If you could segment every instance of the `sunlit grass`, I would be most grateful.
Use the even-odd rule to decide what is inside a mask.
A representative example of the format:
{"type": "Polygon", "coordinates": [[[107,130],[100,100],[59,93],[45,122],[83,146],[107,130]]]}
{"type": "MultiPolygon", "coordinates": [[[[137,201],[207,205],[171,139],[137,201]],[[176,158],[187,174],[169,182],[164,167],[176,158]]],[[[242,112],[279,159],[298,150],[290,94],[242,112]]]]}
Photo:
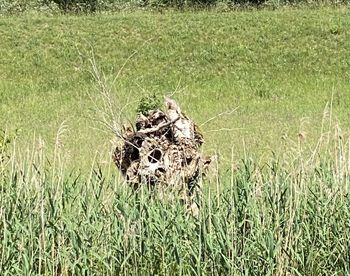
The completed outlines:
{"type": "Polygon", "coordinates": [[[131,94],[130,104],[126,110],[130,117],[134,116],[138,99],[148,91],[163,95],[178,91],[174,96],[186,112],[199,124],[218,113],[238,107],[237,111],[230,116],[204,126],[203,130],[206,141],[205,148],[207,152],[219,151],[224,162],[230,162],[232,145],[238,159],[243,157],[242,142],[253,152],[265,155],[272,151],[282,150],[283,142],[282,137],[296,138],[301,130],[310,142],[316,141],[320,131],[319,126],[325,104],[333,100],[333,116],[339,120],[345,129],[349,127],[349,114],[348,107],[350,103],[348,55],[350,51],[348,10],[345,6],[336,8],[264,10],[260,11],[220,13],[214,12],[170,12],[163,14],[146,12],[122,13],[112,15],[76,16],[25,16],[0,18],[1,45],[0,58],[0,125],[7,130],[22,129],[20,140],[26,143],[39,136],[45,140],[48,147],[53,147],[56,132],[63,120],[68,127],[63,144],[69,151],[71,166],[88,168],[97,151],[107,151],[112,136],[92,128],[96,126],[90,98],[96,91],[88,60],[92,48],[98,64],[110,80],[114,92],[124,103],[131,94]],[[124,67],[117,80],[113,82],[121,67],[124,67]],[[214,131],[223,128],[234,129],[230,131],[214,131]],[[127,64],[122,66],[132,54],[127,64]]]}
{"type": "Polygon", "coordinates": [[[33,15],[0,18],[0,130],[6,130],[10,143],[0,145],[0,275],[185,275],[300,275],[349,274],[350,222],[349,187],[350,163],[349,120],[349,10],[338,8],[264,10],[247,12],[143,13],[85,16],[57,16],[49,17],[33,15]],[[174,96],[189,116],[199,124],[226,110],[236,109],[230,116],[217,118],[202,127],[206,153],[219,153],[218,162],[203,181],[203,189],[197,200],[201,207],[198,218],[191,216],[179,200],[166,202],[144,188],[134,194],[123,181],[111,161],[111,135],[99,129],[93,100],[98,100],[97,87],[89,71],[92,51],[122,105],[129,101],[126,112],[130,117],[134,116],[138,100],[148,91],[161,95],[177,92],[174,96]]]}
{"type": "Polygon", "coordinates": [[[1,275],[69,275],[73,274],[124,275],[156,274],[165,275],[227,275],[254,274],[294,275],[349,274],[350,207],[349,203],[350,143],[340,135],[341,131],[337,126],[325,129],[311,153],[301,140],[291,143],[284,156],[277,156],[263,164],[259,164],[247,154],[247,158],[233,165],[231,169],[221,169],[202,183],[203,189],[197,200],[201,207],[199,217],[192,217],[177,198],[168,203],[146,189],[134,192],[119,178],[114,167],[93,165],[89,177],[66,168],[61,151],[57,142],[53,160],[48,160],[39,140],[24,157],[14,149],[8,152],[1,163],[0,190],[0,271],[1,275]]]}

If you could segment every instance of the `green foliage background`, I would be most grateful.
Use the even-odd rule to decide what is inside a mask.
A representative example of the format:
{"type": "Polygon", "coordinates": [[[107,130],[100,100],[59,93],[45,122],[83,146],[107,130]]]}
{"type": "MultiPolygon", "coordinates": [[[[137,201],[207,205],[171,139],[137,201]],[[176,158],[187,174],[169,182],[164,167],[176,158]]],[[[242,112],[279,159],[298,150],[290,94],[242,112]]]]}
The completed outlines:
{"type": "Polygon", "coordinates": [[[127,9],[150,8],[190,8],[217,7],[215,6],[225,7],[228,9],[238,7],[252,7],[269,6],[274,7],[286,5],[304,4],[313,5],[336,4],[343,4],[348,3],[348,0],[337,1],[333,0],[322,1],[318,0],[309,1],[303,0],[0,0],[0,14],[10,14],[26,12],[30,11],[45,12],[84,13],[92,13],[100,11],[110,11],[127,9]]]}

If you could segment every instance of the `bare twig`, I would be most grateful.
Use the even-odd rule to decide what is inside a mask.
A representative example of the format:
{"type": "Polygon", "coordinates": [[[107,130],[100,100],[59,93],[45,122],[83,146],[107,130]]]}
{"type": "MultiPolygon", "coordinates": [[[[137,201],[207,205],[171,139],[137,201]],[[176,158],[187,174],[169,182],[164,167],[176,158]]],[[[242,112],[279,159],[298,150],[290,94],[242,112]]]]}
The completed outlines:
{"type": "Polygon", "coordinates": [[[122,121],[123,121],[121,112],[118,114],[116,114],[115,110],[123,110],[113,100],[111,95],[111,91],[108,85],[107,86],[107,81],[105,75],[100,70],[97,65],[93,49],[91,49],[90,58],[88,59],[91,66],[91,74],[95,80],[99,88],[100,94],[102,100],[102,104],[98,104],[90,95],[90,98],[93,103],[98,114],[100,118],[98,122],[105,127],[113,132],[117,137],[122,138],[122,132],[121,134],[122,125],[122,121]]]}
{"type": "Polygon", "coordinates": [[[182,93],[184,90],[184,88],[182,88],[180,89],[181,78],[180,78],[176,87],[174,91],[169,95],[166,97],[172,98],[175,94],[180,93],[182,93]]]}
{"type": "Polygon", "coordinates": [[[168,122],[161,124],[160,123],[157,127],[149,128],[142,130],[137,131],[137,133],[146,134],[147,134],[151,133],[156,132],[174,123],[180,119],[180,116],[178,116],[178,117],[168,122]]]}
{"type": "Polygon", "coordinates": [[[232,110],[226,111],[218,114],[210,118],[198,126],[201,127],[210,122],[222,116],[230,115],[234,113],[239,107],[237,107],[232,110]]]}
{"type": "Polygon", "coordinates": [[[137,54],[137,53],[136,49],[126,60],[119,70],[118,71],[112,83],[112,85],[114,85],[116,80],[118,79],[125,66],[126,66],[129,61],[130,60],[131,60],[133,56],[137,54]]]}
{"type": "Polygon", "coordinates": [[[217,129],[205,131],[202,133],[217,132],[226,131],[230,131],[241,130],[245,128],[219,128],[221,129],[217,129]]]}
{"type": "MultiPolygon", "coordinates": [[[[123,70],[127,64],[138,52],[138,50],[134,50],[128,57],[123,64],[119,70],[118,70],[117,74],[112,83],[113,86],[115,82],[119,77],[123,70]]],[[[140,47],[141,48],[147,43],[152,40],[154,39],[152,38],[149,39],[144,41],[140,47]]]]}

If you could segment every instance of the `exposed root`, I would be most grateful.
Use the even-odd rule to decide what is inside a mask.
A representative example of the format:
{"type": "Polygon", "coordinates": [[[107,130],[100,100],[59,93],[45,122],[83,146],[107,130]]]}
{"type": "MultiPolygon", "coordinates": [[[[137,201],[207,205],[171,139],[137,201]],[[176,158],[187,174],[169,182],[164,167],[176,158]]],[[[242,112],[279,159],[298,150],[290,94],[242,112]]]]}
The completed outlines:
{"type": "Polygon", "coordinates": [[[147,116],[139,113],[135,125],[135,131],[132,127],[124,129],[120,143],[115,149],[113,158],[115,163],[125,177],[127,182],[136,189],[141,185],[147,185],[163,192],[167,191],[167,197],[178,194],[181,198],[190,208],[195,216],[197,212],[193,199],[198,191],[199,178],[203,168],[210,163],[210,159],[206,160],[201,157],[199,150],[204,141],[202,136],[198,129],[192,121],[182,113],[180,108],[174,100],[169,98],[165,98],[166,111],[156,110],[148,112],[147,116]]]}

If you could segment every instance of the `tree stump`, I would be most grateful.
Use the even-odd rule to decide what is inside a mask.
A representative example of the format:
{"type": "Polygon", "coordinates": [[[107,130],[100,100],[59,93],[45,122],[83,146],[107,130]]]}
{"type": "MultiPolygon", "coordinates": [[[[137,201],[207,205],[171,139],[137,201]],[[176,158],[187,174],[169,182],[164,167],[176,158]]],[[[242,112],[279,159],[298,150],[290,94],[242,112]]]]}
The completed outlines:
{"type": "Polygon", "coordinates": [[[199,150],[204,141],[202,136],[198,129],[191,119],[184,115],[175,100],[165,97],[165,101],[166,111],[154,110],[150,111],[145,115],[139,113],[134,126],[126,128],[122,133],[123,138],[114,151],[113,160],[129,185],[136,189],[141,185],[145,185],[158,191],[167,198],[173,198],[178,195],[190,209],[194,215],[198,215],[198,205],[194,202],[194,198],[199,190],[199,180],[203,167],[208,164],[208,160],[204,160],[201,156],[199,150]]]}

